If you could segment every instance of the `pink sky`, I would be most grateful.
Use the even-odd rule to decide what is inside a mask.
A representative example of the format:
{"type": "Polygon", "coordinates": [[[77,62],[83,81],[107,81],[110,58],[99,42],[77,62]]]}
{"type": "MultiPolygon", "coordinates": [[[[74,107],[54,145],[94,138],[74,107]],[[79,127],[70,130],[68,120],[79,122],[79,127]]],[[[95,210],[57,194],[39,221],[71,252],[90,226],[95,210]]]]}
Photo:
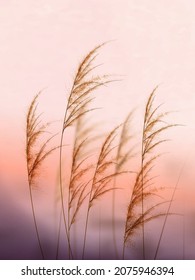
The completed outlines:
{"type": "MultiPolygon", "coordinates": [[[[62,120],[66,99],[77,65],[88,51],[98,44],[110,40],[115,40],[103,48],[98,62],[104,63],[101,69],[102,73],[107,73],[124,75],[124,80],[108,88],[97,98],[97,102],[103,109],[101,115],[106,125],[119,123],[133,107],[138,106],[138,111],[143,112],[144,103],[148,95],[157,84],[162,84],[158,90],[157,105],[161,101],[165,103],[164,109],[178,111],[170,117],[170,121],[184,124],[188,127],[172,131],[171,137],[175,139],[173,146],[187,147],[185,153],[195,144],[194,122],[195,116],[194,108],[195,104],[195,81],[194,77],[195,69],[194,56],[195,42],[195,4],[191,1],[168,0],[132,1],[58,1],[23,1],[6,1],[0,0],[0,38],[1,42],[0,51],[0,67],[1,121],[0,125],[1,135],[1,154],[6,162],[1,163],[3,172],[8,170],[11,162],[11,167],[17,173],[23,171],[17,161],[23,163],[24,148],[25,116],[29,103],[34,95],[41,89],[46,88],[40,102],[40,111],[44,111],[44,115],[47,120],[62,120]],[[188,135],[183,143],[183,134],[188,135]],[[13,140],[18,144],[13,146],[13,140]]],[[[136,122],[141,124],[142,119],[137,115],[136,122]]]]}
{"type": "MultiPolygon", "coordinates": [[[[176,112],[169,116],[168,121],[174,123],[179,123],[187,126],[172,130],[167,136],[173,140],[167,147],[171,152],[169,159],[179,163],[188,155],[191,169],[188,168],[190,184],[194,183],[195,125],[195,2],[188,0],[96,0],[38,0],[0,0],[0,92],[1,98],[0,121],[0,153],[1,157],[0,168],[0,177],[5,179],[10,186],[21,187],[20,183],[24,184],[27,182],[22,178],[26,171],[25,166],[25,118],[30,101],[39,90],[45,88],[44,92],[40,99],[40,105],[39,110],[44,112],[44,120],[62,120],[67,97],[77,66],[86,53],[99,44],[106,41],[114,40],[102,49],[97,61],[102,64],[101,73],[122,75],[123,81],[107,87],[97,96],[96,105],[103,107],[99,117],[104,123],[105,129],[120,123],[131,109],[137,107],[134,122],[134,131],[138,133],[142,127],[142,119],[145,102],[152,89],[160,83],[157,93],[156,104],[164,103],[162,111],[171,110],[176,112]]],[[[56,180],[54,169],[54,180],[56,180]]]]}

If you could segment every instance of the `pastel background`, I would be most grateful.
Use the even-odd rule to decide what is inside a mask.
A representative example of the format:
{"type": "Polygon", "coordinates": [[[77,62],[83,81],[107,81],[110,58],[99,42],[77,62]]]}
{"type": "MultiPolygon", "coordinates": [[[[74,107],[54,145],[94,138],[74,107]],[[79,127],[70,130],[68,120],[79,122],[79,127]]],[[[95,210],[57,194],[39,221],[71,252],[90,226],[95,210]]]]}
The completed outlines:
{"type": "MultiPolygon", "coordinates": [[[[43,89],[39,104],[39,111],[44,113],[43,120],[55,121],[51,128],[55,132],[59,132],[68,95],[75,72],[80,61],[94,47],[103,42],[110,41],[101,51],[97,61],[102,64],[100,72],[118,75],[122,81],[107,86],[96,95],[95,106],[103,108],[93,115],[94,121],[101,122],[101,131],[105,132],[112,127],[124,120],[129,111],[135,108],[135,116],[131,125],[139,148],[139,134],[142,128],[144,106],[151,91],[158,85],[156,104],[164,103],[162,110],[174,112],[166,119],[171,123],[177,123],[183,125],[165,133],[172,141],[164,146],[169,153],[159,164],[158,171],[161,175],[160,184],[167,183],[169,187],[175,185],[178,169],[186,161],[186,167],[180,187],[186,189],[190,228],[186,244],[186,258],[195,258],[194,219],[195,177],[194,173],[195,137],[195,53],[195,2],[188,0],[111,0],[88,1],[60,0],[35,1],[31,0],[0,0],[0,128],[0,259],[25,258],[39,258],[32,220],[28,194],[25,155],[25,120],[28,107],[35,94],[43,89]]],[[[54,154],[44,166],[40,181],[40,189],[35,191],[35,198],[45,245],[49,258],[52,258],[56,240],[55,216],[53,202],[53,196],[57,182],[58,155],[54,154]]],[[[180,235],[175,236],[175,230],[181,228],[181,221],[179,217],[171,221],[163,242],[164,246],[159,257],[164,258],[181,258],[180,235]]],[[[119,192],[120,208],[119,218],[126,215],[128,184],[125,178],[124,191],[119,192]]],[[[124,221],[119,219],[118,239],[120,244],[122,238],[124,221]]],[[[108,249],[107,259],[112,252],[111,244],[105,239],[108,249]]],[[[98,238],[92,231],[91,244],[98,238]]],[[[139,258],[134,247],[131,257],[139,258]]],[[[182,205],[181,196],[178,190],[178,205],[182,205]]],[[[139,156],[135,161],[136,169],[139,165],[139,156]]],[[[102,210],[105,206],[104,199],[100,204],[102,210]]],[[[67,134],[66,143],[71,138],[67,134]]],[[[149,229],[150,237],[153,234],[149,229]]],[[[151,248],[156,247],[152,243],[151,248]]],[[[98,127],[96,133],[100,132],[98,127]]]]}

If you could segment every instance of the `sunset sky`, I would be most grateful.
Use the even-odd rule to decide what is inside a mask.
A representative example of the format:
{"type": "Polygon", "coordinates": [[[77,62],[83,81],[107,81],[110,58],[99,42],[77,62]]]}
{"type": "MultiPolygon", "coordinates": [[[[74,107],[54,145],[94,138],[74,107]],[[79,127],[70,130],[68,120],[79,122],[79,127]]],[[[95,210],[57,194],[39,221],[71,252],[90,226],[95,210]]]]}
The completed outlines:
{"type": "MultiPolygon", "coordinates": [[[[166,147],[169,153],[168,160],[169,164],[184,162],[187,158],[188,169],[187,180],[191,188],[195,181],[194,171],[195,163],[195,64],[195,2],[188,0],[97,0],[76,0],[0,0],[0,94],[1,98],[0,121],[0,181],[2,192],[13,199],[17,193],[17,203],[26,210],[27,204],[25,200],[26,178],[25,151],[25,129],[26,113],[30,103],[35,94],[43,90],[39,103],[39,111],[44,113],[42,118],[46,121],[55,121],[50,130],[59,132],[66,102],[78,64],[87,53],[98,44],[109,41],[101,50],[97,60],[97,64],[102,64],[99,70],[101,74],[113,74],[121,80],[106,87],[99,91],[94,105],[102,108],[100,113],[95,114],[93,118],[101,123],[103,131],[120,123],[132,109],[136,109],[132,126],[136,134],[140,133],[142,127],[144,108],[147,99],[152,90],[159,85],[156,95],[155,105],[163,103],[162,111],[174,111],[166,120],[170,123],[182,124],[166,134],[172,140],[166,147]]],[[[44,184],[56,182],[57,165],[54,170],[51,160],[46,165],[43,175],[44,184]],[[48,177],[47,170],[51,170],[48,177]]]]}

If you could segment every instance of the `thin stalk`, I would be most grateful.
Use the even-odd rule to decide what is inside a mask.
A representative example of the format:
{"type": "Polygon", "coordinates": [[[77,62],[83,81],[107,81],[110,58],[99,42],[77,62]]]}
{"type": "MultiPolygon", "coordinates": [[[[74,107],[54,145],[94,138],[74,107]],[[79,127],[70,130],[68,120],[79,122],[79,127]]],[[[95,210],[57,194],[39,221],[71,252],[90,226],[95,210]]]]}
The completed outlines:
{"type": "MultiPolygon", "coordinates": [[[[122,254],[122,259],[125,260],[125,249],[126,245],[125,247],[126,244],[126,240],[125,239],[123,243],[122,254]]],[[[127,224],[127,220],[126,218],[125,227],[125,231],[126,233],[127,224]]]]}
{"type": "MultiPolygon", "coordinates": [[[[142,137],[142,150],[141,167],[141,188],[142,196],[141,203],[142,213],[142,217],[145,217],[143,216],[144,212],[144,168],[143,170],[144,162],[144,136],[145,126],[146,118],[144,118],[143,132],[142,137]]],[[[142,244],[143,256],[144,261],[145,259],[145,229],[144,222],[142,222],[142,244]]]]}
{"type": "MultiPolygon", "coordinates": [[[[66,120],[67,111],[66,109],[63,124],[62,133],[61,131],[60,148],[60,152],[59,159],[60,157],[59,163],[59,167],[60,185],[60,195],[61,199],[62,215],[64,223],[65,229],[66,234],[68,243],[68,255],[70,259],[70,256],[73,257],[71,248],[70,241],[69,237],[67,224],[66,220],[65,211],[64,201],[63,192],[62,168],[62,156],[63,146],[64,128],[64,124],[66,120]]],[[[58,238],[57,249],[57,253],[59,250],[59,241],[60,239],[58,238]]],[[[60,225],[61,223],[61,215],[60,217],[60,225]]]]}
{"type": "Polygon", "coordinates": [[[33,200],[32,191],[29,180],[29,176],[28,175],[28,179],[29,189],[30,199],[32,211],[33,218],[35,229],[38,242],[42,258],[43,259],[45,259],[43,249],[41,243],[40,237],[38,229],[38,227],[36,219],[34,204],[33,200]]]}
{"type": "Polygon", "coordinates": [[[87,210],[85,227],[84,232],[84,239],[83,246],[82,259],[84,259],[85,254],[85,250],[87,233],[89,218],[90,211],[92,204],[93,200],[102,195],[113,189],[114,188],[109,188],[107,191],[105,188],[107,183],[104,181],[108,180],[108,183],[114,177],[120,174],[122,173],[120,173],[116,174],[116,173],[106,176],[98,180],[97,181],[97,176],[101,174],[102,175],[103,170],[105,173],[105,169],[113,163],[112,161],[107,161],[107,159],[108,155],[112,152],[115,147],[111,147],[112,143],[116,136],[116,133],[117,129],[121,126],[117,126],[109,133],[104,142],[101,148],[95,168],[94,175],[93,175],[91,187],[89,193],[89,197],[87,210]],[[97,186],[95,192],[93,193],[95,186],[97,186]],[[103,168],[102,171],[101,170],[100,172],[101,168],[103,168]],[[99,186],[96,185],[99,184],[99,186]]]}
{"type": "Polygon", "coordinates": [[[60,215],[59,224],[58,233],[57,240],[56,255],[56,261],[58,259],[59,255],[60,241],[61,226],[62,216],[62,210],[61,208],[60,215]]]}
{"type": "Polygon", "coordinates": [[[185,197],[183,198],[184,202],[183,211],[184,212],[183,219],[183,260],[185,260],[185,254],[186,252],[185,253],[186,248],[185,250],[186,246],[186,217],[185,219],[186,215],[186,197],[185,190],[183,196],[185,197]]]}
{"type": "MultiPolygon", "coordinates": [[[[59,155],[59,167],[60,189],[61,207],[61,211],[59,225],[59,231],[60,231],[61,227],[61,220],[63,216],[63,218],[65,229],[66,235],[68,243],[68,255],[70,259],[70,253],[72,257],[72,254],[69,237],[68,233],[68,229],[66,220],[65,211],[64,201],[63,194],[63,187],[62,170],[62,156],[63,146],[64,128],[64,124],[66,120],[67,114],[67,108],[70,101],[71,94],[70,94],[65,112],[61,134],[60,142],[59,155]]],[[[59,233],[58,231],[57,247],[56,254],[56,258],[58,258],[59,247],[60,239],[60,232],[59,233]]],[[[72,90],[71,91],[72,93],[72,90]]]]}
{"type": "Polygon", "coordinates": [[[100,159],[100,158],[99,156],[98,160],[95,170],[95,172],[93,178],[91,187],[89,195],[88,205],[86,219],[85,225],[84,236],[83,250],[82,255],[82,259],[84,259],[85,253],[86,241],[87,233],[88,225],[90,210],[90,202],[92,198],[92,194],[93,188],[95,181],[97,171],[100,159]]]}
{"type": "Polygon", "coordinates": [[[186,225],[185,222],[186,224],[185,217],[185,213],[184,211],[183,222],[183,260],[185,260],[185,245],[186,247],[185,240],[185,229],[186,225]]]}
{"type": "Polygon", "coordinates": [[[115,208],[116,194],[115,190],[116,182],[116,177],[114,178],[114,182],[113,184],[114,186],[112,194],[113,194],[112,197],[112,226],[113,240],[113,244],[117,260],[119,257],[117,245],[116,234],[115,216],[115,208]]]}
{"type": "MultiPolygon", "coordinates": [[[[70,187],[69,185],[68,192],[68,237],[70,244],[71,247],[70,232],[70,228],[71,230],[70,223],[70,206],[69,208],[70,202],[70,187]]],[[[76,136],[74,140],[74,143],[73,148],[74,146],[73,151],[74,153],[74,149],[76,144],[76,136]]],[[[71,170],[72,171],[73,167],[73,163],[72,161],[71,170]]],[[[71,174],[70,182],[71,182],[72,176],[72,172],[71,174]]]]}
{"type": "MultiPolygon", "coordinates": [[[[124,239],[122,251],[122,258],[124,261],[125,257],[125,251],[126,245],[125,247],[127,239],[126,234],[124,235],[124,239]]],[[[131,195],[130,204],[128,205],[131,205],[133,197],[133,192],[134,194],[135,185],[131,195]]],[[[128,219],[126,219],[125,226],[125,232],[124,230],[125,234],[127,229],[128,223],[128,219]]]]}
{"type": "Polygon", "coordinates": [[[172,194],[171,200],[170,200],[168,208],[166,214],[165,218],[161,232],[157,247],[154,258],[156,261],[157,257],[159,250],[162,239],[162,238],[165,228],[167,221],[170,211],[174,197],[180,181],[181,177],[183,173],[184,167],[184,165],[183,165],[179,173],[179,175],[177,181],[175,185],[174,190],[172,194]]]}
{"type": "Polygon", "coordinates": [[[99,209],[99,260],[101,260],[101,206],[99,209]]]}

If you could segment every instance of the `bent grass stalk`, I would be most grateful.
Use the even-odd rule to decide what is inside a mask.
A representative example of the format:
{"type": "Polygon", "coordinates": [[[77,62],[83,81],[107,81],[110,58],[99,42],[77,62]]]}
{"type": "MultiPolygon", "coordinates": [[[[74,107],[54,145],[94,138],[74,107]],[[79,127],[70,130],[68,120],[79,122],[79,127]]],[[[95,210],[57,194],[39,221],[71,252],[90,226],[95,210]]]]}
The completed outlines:
{"type": "Polygon", "coordinates": [[[45,124],[41,124],[40,118],[41,114],[37,116],[36,113],[38,104],[37,100],[41,92],[40,91],[33,99],[31,103],[27,113],[26,126],[26,158],[28,178],[28,182],[30,197],[32,211],[34,224],[37,238],[41,254],[43,259],[45,259],[43,248],[41,242],[40,236],[37,223],[34,204],[32,191],[35,186],[38,175],[38,172],[41,166],[44,161],[57,147],[48,149],[46,148],[55,135],[46,140],[40,147],[37,147],[37,142],[46,131],[47,126],[48,127],[49,123],[45,124]]]}
{"type": "MultiPolygon", "coordinates": [[[[72,162],[71,171],[71,175],[69,184],[69,188],[68,207],[68,220],[69,238],[71,243],[70,233],[72,222],[72,220],[70,225],[70,212],[72,205],[74,208],[73,212],[74,211],[76,210],[74,203],[73,204],[74,198],[74,194],[71,199],[71,196],[73,192],[72,190],[71,192],[70,186],[72,185],[72,181],[74,176],[74,172],[77,168],[76,167],[82,155],[81,156],[79,152],[80,151],[76,152],[80,144],[78,143],[82,142],[83,139],[85,134],[82,133],[84,125],[84,121],[83,120],[84,116],[83,116],[79,118],[76,123],[75,133],[73,149],[73,158],[72,162]],[[75,158],[74,156],[75,154],[76,156],[75,158]]],[[[75,252],[76,255],[77,243],[77,239],[76,237],[77,233],[77,229],[75,224],[74,231],[74,247],[73,249],[75,252]]],[[[85,108],[81,109],[84,110],[84,109],[85,108]]],[[[75,219],[76,221],[76,216],[75,219]]]]}
{"type": "Polygon", "coordinates": [[[89,198],[88,203],[86,219],[84,235],[82,258],[83,260],[85,257],[85,251],[87,235],[90,211],[93,205],[94,201],[101,197],[107,193],[113,190],[115,188],[107,186],[113,181],[114,177],[127,172],[117,172],[119,173],[109,171],[109,168],[116,164],[116,162],[111,159],[111,156],[112,152],[116,147],[117,146],[113,146],[113,143],[117,134],[117,132],[120,126],[118,126],[112,130],[108,135],[104,141],[101,148],[96,165],[89,194],[89,198]]]}
{"type": "Polygon", "coordinates": [[[158,114],[158,111],[161,105],[153,108],[154,99],[157,86],[150,95],[147,102],[145,110],[143,127],[142,138],[141,168],[136,178],[132,193],[130,202],[128,208],[126,221],[125,226],[124,240],[123,247],[123,260],[125,257],[125,247],[127,242],[131,237],[134,232],[138,227],[142,227],[142,247],[143,259],[147,258],[146,257],[145,250],[145,223],[164,214],[160,214],[156,215],[152,213],[154,209],[161,204],[154,205],[147,210],[145,210],[144,201],[149,197],[157,194],[155,193],[159,190],[154,188],[150,188],[153,184],[154,177],[150,176],[151,172],[155,165],[155,161],[162,155],[161,153],[150,157],[151,152],[157,147],[164,142],[168,141],[167,139],[159,140],[157,138],[162,132],[176,125],[169,125],[164,122],[163,119],[168,113],[168,112],[158,114]],[[141,206],[141,214],[137,213],[136,208],[141,206]]]}
{"type": "MultiPolygon", "coordinates": [[[[134,147],[125,152],[123,150],[127,143],[132,139],[132,135],[129,135],[129,129],[128,127],[132,117],[132,112],[130,112],[122,125],[122,129],[120,135],[119,144],[117,150],[116,161],[115,172],[117,173],[121,171],[124,165],[128,160],[134,156],[133,153],[134,147]]],[[[115,186],[116,188],[116,181],[117,177],[114,177],[114,183],[113,181],[114,188],[112,194],[112,224],[113,242],[114,248],[116,255],[117,260],[119,256],[117,245],[116,236],[115,214],[115,210],[116,191],[115,186]]]]}
{"type": "Polygon", "coordinates": [[[85,182],[79,184],[79,181],[85,180],[84,178],[94,165],[92,164],[86,164],[91,155],[85,155],[85,151],[87,151],[88,147],[92,141],[89,137],[90,132],[93,130],[93,127],[86,125],[86,119],[83,117],[87,116],[81,113],[87,111],[88,107],[92,100],[82,106],[80,112],[81,116],[77,119],[75,131],[75,138],[73,148],[72,163],[71,168],[71,172],[68,190],[69,191],[68,200],[68,230],[70,242],[71,242],[70,235],[71,228],[76,221],[76,219],[84,202],[87,197],[86,189],[89,183],[85,182]]]}
{"type": "MultiPolygon", "coordinates": [[[[156,250],[154,258],[156,260],[157,258],[160,247],[160,246],[162,239],[165,228],[167,221],[169,214],[170,216],[170,211],[175,195],[177,188],[178,188],[185,165],[185,163],[184,163],[180,170],[179,175],[176,182],[171,198],[171,199],[168,206],[166,216],[165,214],[165,218],[162,228],[159,239],[156,250]]],[[[183,242],[183,253],[184,251],[184,240],[183,242]]]]}
{"type": "MultiPolygon", "coordinates": [[[[87,109],[83,111],[81,110],[84,108],[94,100],[90,96],[94,91],[107,84],[113,81],[109,80],[109,76],[105,75],[99,76],[100,75],[93,76],[93,72],[98,66],[94,66],[93,64],[98,54],[100,48],[106,44],[104,43],[99,45],[87,54],[79,66],[69,95],[67,104],[64,116],[60,142],[60,154],[59,158],[60,164],[59,163],[60,175],[59,173],[60,179],[60,192],[62,208],[62,214],[65,227],[66,235],[68,243],[68,248],[69,256],[73,257],[71,250],[70,240],[69,238],[68,227],[65,214],[64,195],[62,175],[62,158],[63,144],[64,134],[66,129],[71,126],[81,117],[94,109],[87,109]]],[[[59,241],[57,247],[57,253],[59,249],[59,241]]],[[[68,202],[70,199],[68,197],[68,202]]]]}

